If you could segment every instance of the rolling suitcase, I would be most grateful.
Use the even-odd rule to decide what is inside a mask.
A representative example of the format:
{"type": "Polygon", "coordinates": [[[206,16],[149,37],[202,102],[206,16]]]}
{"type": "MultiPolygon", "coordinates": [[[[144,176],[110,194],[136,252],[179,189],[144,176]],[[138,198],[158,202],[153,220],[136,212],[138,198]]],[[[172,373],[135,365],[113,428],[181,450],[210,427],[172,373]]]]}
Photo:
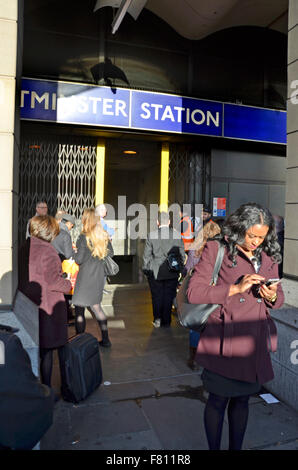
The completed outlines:
{"type": "Polygon", "coordinates": [[[83,333],[69,339],[67,343],[61,350],[61,391],[63,399],[70,402],[77,403],[83,400],[99,387],[102,381],[102,372],[98,340],[89,333],[83,333]]]}

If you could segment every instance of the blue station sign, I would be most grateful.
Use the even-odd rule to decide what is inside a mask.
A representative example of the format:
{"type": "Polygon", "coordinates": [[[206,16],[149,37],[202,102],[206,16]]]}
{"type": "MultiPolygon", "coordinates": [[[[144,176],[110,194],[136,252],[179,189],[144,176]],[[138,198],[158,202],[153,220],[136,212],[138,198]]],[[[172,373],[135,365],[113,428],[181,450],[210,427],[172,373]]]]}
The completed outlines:
{"type": "Polygon", "coordinates": [[[119,128],[150,130],[161,132],[201,135],[286,144],[286,111],[281,111],[189,98],[174,95],[100,86],[79,84],[56,81],[31,79],[23,78],[20,103],[21,119],[119,128]]]}

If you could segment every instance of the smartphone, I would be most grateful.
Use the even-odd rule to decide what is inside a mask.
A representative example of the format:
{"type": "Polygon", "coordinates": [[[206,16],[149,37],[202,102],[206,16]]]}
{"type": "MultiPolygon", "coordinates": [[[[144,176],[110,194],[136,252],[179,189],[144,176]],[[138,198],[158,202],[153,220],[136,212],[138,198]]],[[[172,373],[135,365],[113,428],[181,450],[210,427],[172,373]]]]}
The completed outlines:
{"type": "Polygon", "coordinates": [[[281,281],[281,279],[277,278],[273,278],[268,280],[265,282],[265,284],[267,287],[271,285],[272,284],[277,283],[281,281]]]}

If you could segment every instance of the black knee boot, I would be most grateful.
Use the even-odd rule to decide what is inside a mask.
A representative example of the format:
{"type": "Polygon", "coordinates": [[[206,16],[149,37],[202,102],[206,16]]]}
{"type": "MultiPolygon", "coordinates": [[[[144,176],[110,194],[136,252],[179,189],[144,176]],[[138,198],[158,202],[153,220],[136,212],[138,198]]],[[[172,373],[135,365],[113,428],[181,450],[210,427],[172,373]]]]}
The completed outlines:
{"type": "Polygon", "coordinates": [[[99,345],[103,347],[111,347],[111,343],[109,339],[107,325],[107,320],[98,320],[98,321],[101,331],[102,336],[102,340],[100,342],[99,340],[99,345]]]}

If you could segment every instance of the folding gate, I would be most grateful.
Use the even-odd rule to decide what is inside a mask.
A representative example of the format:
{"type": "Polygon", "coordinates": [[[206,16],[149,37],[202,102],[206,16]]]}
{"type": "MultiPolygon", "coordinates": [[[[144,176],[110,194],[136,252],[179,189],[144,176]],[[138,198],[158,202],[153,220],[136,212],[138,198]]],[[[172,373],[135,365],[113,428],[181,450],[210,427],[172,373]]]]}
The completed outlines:
{"type": "Polygon", "coordinates": [[[203,150],[202,151],[193,146],[181,144],[170,144],[169,172],[169,203],[191,204],[192,208],[196,204],[210,204],[211,192],[211,161],[210,152],[203,150]]]}
{"type": "MultiPolygon", "coordinates": [[[[85,208],[91,207],[95,205],[97,146],[97,138],[37,135],[29,134],[22,136],[19,166],[19,245],[24,241],[27,222],[35,213],[36,201],[43,200],[47,201],[49,214],[55,216],[57,209],[61,209],[74,215],[76,219],[80,219],[85,208]]],[[[75,239],[80,229],[79,224],[76,228],[75,239]]]]}

